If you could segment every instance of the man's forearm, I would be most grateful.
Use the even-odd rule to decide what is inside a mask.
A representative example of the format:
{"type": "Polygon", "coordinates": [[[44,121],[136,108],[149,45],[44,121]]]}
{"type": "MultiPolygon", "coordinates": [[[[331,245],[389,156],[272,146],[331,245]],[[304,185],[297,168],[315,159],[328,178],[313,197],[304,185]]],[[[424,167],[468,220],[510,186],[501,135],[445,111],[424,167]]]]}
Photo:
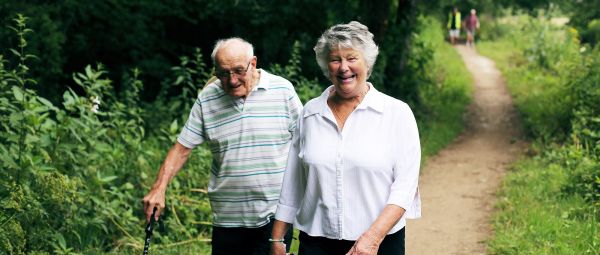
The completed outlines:
{"type": "Polygon", "coordinates": [[[160,190],[164,192],[170,182],[183,166],[189,157],[191,153],[192,149],[187,148],[177,142],[169,151],[162,165],[161,166],[155,182],[152,187],[153,190],[160,190]]]}

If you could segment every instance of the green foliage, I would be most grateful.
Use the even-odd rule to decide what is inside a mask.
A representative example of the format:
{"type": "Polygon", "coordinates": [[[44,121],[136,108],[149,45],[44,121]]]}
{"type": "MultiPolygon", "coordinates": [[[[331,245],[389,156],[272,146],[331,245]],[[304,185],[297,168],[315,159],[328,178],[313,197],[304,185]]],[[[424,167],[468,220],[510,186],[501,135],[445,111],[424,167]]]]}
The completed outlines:
{"type": "Polygon", "coordinates": [[[485,54],[489,55],[497,60],[502,71],[506,74],[507,82],[518,108],[522,115],[526,130],[530,135],[539,139],[561,141],[568,138],[568,134],[571,130],[572,108],[577,101],[573,98],[567,83],[589,69],[582,66],[584,55],[580,55],[580,47],[574,30],[552,26],[542,19],[517,17],[504,19],[505,24],[513,24],[512,32],[498,42],[480,44],[478,48],[485,54]]]}
{"type": "Polygon", "coordinates": [[[481,25],[479,29],[476,34],[477,38],[483,41],[492,41],[503,37],[508,35],[511,31],[512,27],[500,21],[493,16],[484,14],[482,15],[478,15],[479,20],[481,25]]]}
{"type": "Polygon", "coordinates": [[[594,217],[599,212],[589,207],[589,203],[580,197],[563,196],[562,189],[569,181],[569,169],[539,158],[520,161],[505,178],[499,196],[499,201],[496,206],[499,210],[493,221],[495,236],[489,243],[490,254],[598,254],[600,250],[600,236],[597,232],[600,228],[600,222],[594,217]]]}
{"type": "Polygon", "coordinates": [[[600,64],[600,47],[598,44],[593,51],[583,60],[580,68],[577,72],[573,74],[568,85],[574,101],[573,117],[571,121],[573,131],[572,136],[575,143],[581,146],[595,156],[596,159],[600,159],[600,106],[600,71],[598,67],[600,64]]]}
{"type": "Polygon", "coordinates": [[[562,8],[571,13],[569,23],[571,25],[579,31],[580,31],[582,42],[591,44],[592,46],[598,44],[600,41],[600,9],[596,7],[600,5],[600,0],[589,0],[587,1],[560,1],[562,8]]]}
{"type": "Polygon", "coordinates": [[[600,211],[600,164],[591,162],[588,158],[587,160],[577,165],[573,170],[569,177],[569,179],[563,188],[563,191],[567,194],[580,196],[593,207],[594,207],[596,211],[600,211]]]}
{"type": "Polygon", "coordinates": [[[172,74],[161,82],[162,86],[155,101],[147,103],[143,103],[145,109],[144,118],[146,121],[146,127],[153,135],[160,134],[160,139],[168,143],[174,142],[180,128],[186,120],[199,91],[203,88],[202,86],[211,76],[211,70],[208,69],[203,61],[203,54],[199,48],[195,48],[192,56],[180,56],[180,64],[171,68],[172,74]]]}
{"type": "Polygon", "coordinates": [[[502,254],[598,254],[600,245],[598,222],[600,183],[599,124],[600,76],[598,67],[600,56],[598,48],[591,50],[586,46],[579,43],[577,31],[571,28],[553,26],[547,19],[523,17],[504,18],[505,24],[511,27],[510,32],[496,42],[486,42],[479,45],[480,51],[496,60],[506,77],[508,85],[530,136],[535,142],[532,150],[540,153],[537,157],[521,161],[507,177],[502,189],[501,200],[498,204],[500,210],[494,223],[496,235],[490,244],[491,253],[502,254]]]}
{"type": "Polygon", "coordinates": [[[289,80],[295,87],[297,93],[303,104],[311,99],[316,97],[320,95],[322,88],[317,84],[319,84],[317,79],[310,80],[302,75],[302,70],[300,66],[301,60],[300,52],[302,45],[296,40],[293,45],[292,50],[291,56],[286,66],[282,67],[281,65],[275,64],[269,67],[269,71],[274,74],[279,75],[289,80]]]}
{"type": "MultiPolygon", "coordinates": [[[[25,86],[34,82],[27,75],[26,34],[25,19],[18,16],[16,30],[21,42],[18,49],[12,51],[19,61],[16,69],[6,69],[6,61],[0,56],[0,84],[2,88],[0,96],[1,126],[0,140],[1,162],[0,195],[3,199],[0,205],[0,253],[17,254],[36,252],[51,252],[57,254],[70,254],[78,252],[101,253],[109,250],[140,249],[143,235],[143,223],[139,217],[140,207],[139,199],[146,189],[143,185],[149,182],[148,173],[153,172],[150,166],[157,166],[162,156],[160,147],[165,145],[156,138],[146,140],[142,113],[138,97],[143,85],[139,79],[139,70],[134,69],[125,79],[123,90],[114,92],[112,81],[106,78],[107,73],[103,66],[86,67],[83,73],[73,74],[73,81],[80,86],[84,96],[70,89],[63,94],[62,108],[57,106],[25,86]]],[[[185,199],[193,194],[190,188],[204,187],[208,179],[206,175],[210,157],[206,150],[200,149],[189,160],[198,170],[183,175],[187,178],[175,183],[169,198],[173,205],[184,209],[176,211],[172,210],[165,221],[174,236],[158,238],[159,242],[171,242],[194,236],[202,236],[208,228],[204,225],[194,226],[189,221],[204,222],[209,221],[210,216],[206,199],[185,199]]]]}

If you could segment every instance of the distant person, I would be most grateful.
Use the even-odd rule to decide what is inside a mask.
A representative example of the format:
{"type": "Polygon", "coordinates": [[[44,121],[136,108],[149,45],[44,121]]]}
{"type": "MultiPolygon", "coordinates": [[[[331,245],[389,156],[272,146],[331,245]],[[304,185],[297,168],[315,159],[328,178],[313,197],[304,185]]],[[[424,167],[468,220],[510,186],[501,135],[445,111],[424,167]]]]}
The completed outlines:
{"type": "Polygon", "coordinates": [[[451,44],[454,45],[458,39],[460,32],[462,20],[461,19],[461,15],[457,8],[458,7],[453,7],[453,9],[448,18],[447,28],[449,29],[449,36],[451,44]]]}
{"type": "Polygon", "coordinates": [[[372,72],[379,51],[368,28],[359,22],[353,21],[347,24],[335,25],[324,32],[314,48],[317,61],[323,73],[333,83],[321,95],[307,103],[299,119],[290,151],[272,236],[272,255],[282,255],[286,252],[280,242],[292,222],[299,231],[299,255],[342,255],[375,254],[400,255],[405,253],[405,230],[406,220],[420,217],[420,199],[418,184],[421,151],[417,126],[413,113],[407,104],[380,92],[367,80],[372,72]]]}
{"type": "Polygon", "coordinates": [[[466,17],[465,22],[464,21],[467,34],[467,38],[466,45],[470,47],[474,47],[474,45],[475,31],[479,29],[480,28],[480,24],[476,14],[476,10],[471,8],[470,15],[466,17]]]}
{"type": "MultiPolygon", "coordinates": [[[[165,206],[165,194],[169,183],[188,159],[193,148],[207,141],[213,155],[208,186],[208,194],[213,216],[212,245],[212,254],[245,254],[260,255],[269,254],[271,244],[268,240],[270,236],[292,137],[302,105],[292,85],[288,80],[257,68],[257,60],[251,44],[239,38],[231,38],[217,41],[211,56],[215,69],[214,76],[218,77],[199,93],[185,125],[161,166],[155,182],[150,191],[143,199],[146,221],[150,220],[153,208],[157,208],[156,219],[165,206]]],[[[289,247],[292,232],[288,231],[283,239],[289,247]]]]}

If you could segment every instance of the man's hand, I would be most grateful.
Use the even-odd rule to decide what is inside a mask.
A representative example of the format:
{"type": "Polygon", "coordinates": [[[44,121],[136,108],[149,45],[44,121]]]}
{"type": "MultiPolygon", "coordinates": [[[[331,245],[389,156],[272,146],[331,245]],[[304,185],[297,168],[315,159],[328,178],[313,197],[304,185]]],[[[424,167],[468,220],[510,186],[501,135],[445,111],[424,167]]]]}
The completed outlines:
{"type": "Polygon", "coordinates": [[[155,220],[158,221],[158,219],[165,206],[165,192],[156,189],[152,189],[143,199],[144,210],[146,215],[146,223],[150,222],[150,218],[153,212],[153,208],[156,206],[157,210],[155,214],[155,220]]]}

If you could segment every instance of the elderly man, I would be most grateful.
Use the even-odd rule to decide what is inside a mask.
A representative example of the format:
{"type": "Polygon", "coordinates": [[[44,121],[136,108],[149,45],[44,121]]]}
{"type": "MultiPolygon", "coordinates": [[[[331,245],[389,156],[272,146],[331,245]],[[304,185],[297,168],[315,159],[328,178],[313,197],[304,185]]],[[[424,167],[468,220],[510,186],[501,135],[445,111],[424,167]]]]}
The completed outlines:
{"type": "MultiPolygon", "coordinates": [[[[239,38],[231,38],[217,41],[211,56],[215,69],[216,80],[210,83],[199,93],[188,119],[175,144],[170,150],[161,166],[156,180],[150,191],[143,199],[146,217],[149,222],[154,206],[157,208],[156,219],[165,206],[165,194],[168,184],[185,163],[194,147],[206,141],[213,154],[213,160],[208,187],[208,193],[213,215],[212,254],[268,254],[270,246],[269,239],[279,196],[291,138],[302,105],[291,83],[285,79],[257,68],[257,60],[251,44],[239,38]]],[[[291,231],[286,238],[287,245],[291,242],[291,231]]]]}

